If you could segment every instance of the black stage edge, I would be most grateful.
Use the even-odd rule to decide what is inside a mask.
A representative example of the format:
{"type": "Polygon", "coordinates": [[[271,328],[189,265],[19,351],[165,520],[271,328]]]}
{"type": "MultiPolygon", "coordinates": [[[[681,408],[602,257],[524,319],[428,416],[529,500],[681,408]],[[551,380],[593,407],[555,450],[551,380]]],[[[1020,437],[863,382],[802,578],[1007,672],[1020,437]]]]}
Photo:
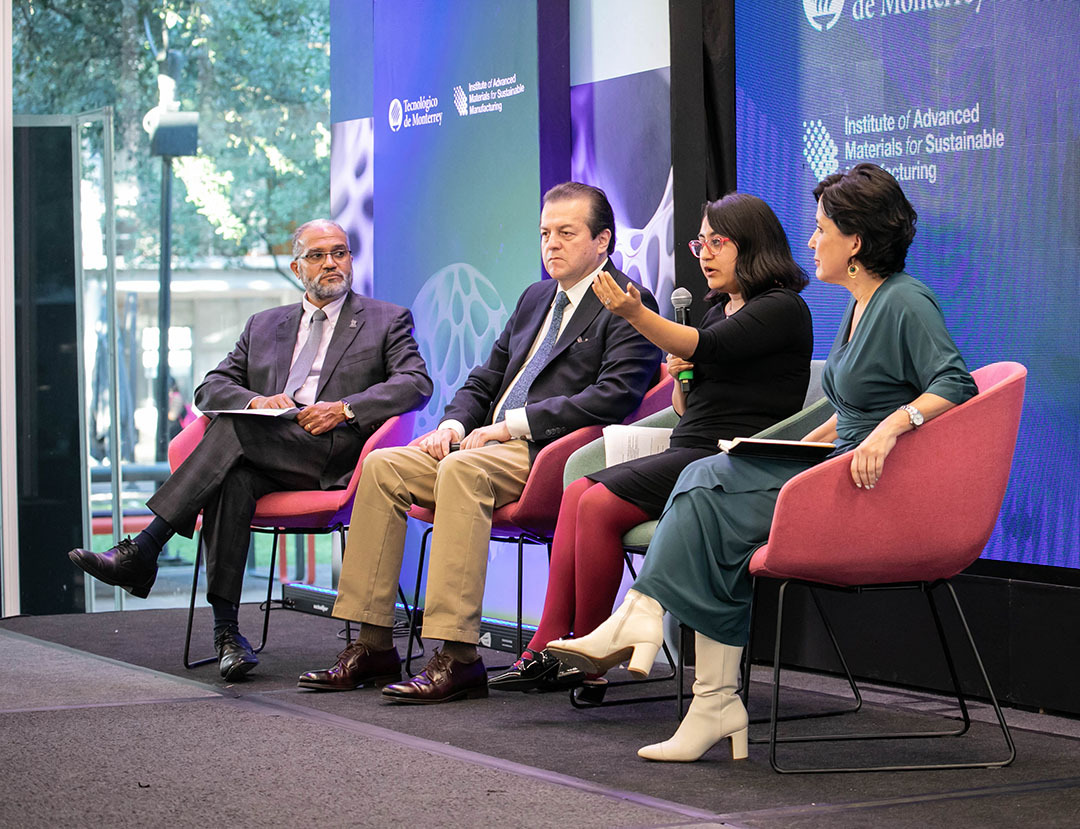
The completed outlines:
{"type": "MultiPolygon", "coordinates": [[[[1076,634],[1077,609],[1080,605],[1080,585],[1042,582],[983,573],[1020,573],[1067,581],[1078,576],[1055,572],[1066,568],[1020,567],[1019,571],[1002,562],[981,561],[952,580],[997,696],[1003,703],[1036,710],[1080,716],[1080,638],[1076,634]]],[[[913,591],[857,595],[818,591],[853,673],[859,678],[946,693],[950,683],[923,594],[913,591]]],[[[839,669],[808,594],[801,588],[793,589],[786,608],[784,665],[834,674],[839,669]]],[[[755,662],[771,663],[779,582],[767,581],[759,583],[754,616],[755,640],[752,655],[755,662]]],[[[964,685],[977,698],[986,694],[973,679],[978,675],[973,661],[954,633],[958,620],[946,607],[943,616],[964,685]]]]}

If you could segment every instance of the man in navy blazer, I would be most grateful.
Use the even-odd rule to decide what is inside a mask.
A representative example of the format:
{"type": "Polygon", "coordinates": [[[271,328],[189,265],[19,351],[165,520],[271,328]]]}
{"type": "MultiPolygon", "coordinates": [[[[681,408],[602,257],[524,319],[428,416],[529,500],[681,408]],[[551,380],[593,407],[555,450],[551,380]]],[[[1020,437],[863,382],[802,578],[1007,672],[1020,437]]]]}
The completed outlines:
{"type": "MultiPolygon", "coordinates": [[[[333,615],[361,622],[360,633],[329,670],[304,673],[299,686],[327,690],[350,690],[364,684],[384,684],[401,678],[400,659],[392,640],[394,605],[402,560],[407,510],[414,503],[435,511],[422,635],[446,642],[418,677],[382,690],[393,701],[427,703],[487,695],[486,669],[476,653],[493,510],[520,497],[535,453],[547,443],[584,425],[619,423],[637,407],[659,368],[660,352],[623,320],[605,309],[591,288],[598,272],[606,269],[622,287],[629,281],[607,258],[614,247],[614,216],[602,190],[567,181],[545,194],[540,226],[543,262],[551,278],[527,286],[486,361],[472,372],[446,408],[440,427],[409,446],[372,452],[365,462],[351,521],[366,531],[349,535],[333,615]]],[[[641,287],[644,302],[655,309],[654,297],[641,287]]]]}
{"type": "Polygon", "coordinates": [[[214,416],[200,443],[146,503],[156,517],[145,531],[100,555],[79,548],[68,553],[74,563],[98,579],[145,598],[156,579],[159,550],[176,531],[190,538],[202,511],[209,598],[215,617],[215,639],[222,676],[231,681],[243,676],[259,661],[238,629],[237,613],[256,500],[272,491],[343,488],[349,481],[366,440],[388,417],[421,407],[434,391],[412,333],[412,318],[408,309],[352,293],[352,262],[344,229],[325,219],[302,225],[294,234],[292,270],[306,290],[301,303],[266,310],[250,317],[235,347],[194,392],[200,410],[294,410],[280,417],[228,414],[214,416]]]}

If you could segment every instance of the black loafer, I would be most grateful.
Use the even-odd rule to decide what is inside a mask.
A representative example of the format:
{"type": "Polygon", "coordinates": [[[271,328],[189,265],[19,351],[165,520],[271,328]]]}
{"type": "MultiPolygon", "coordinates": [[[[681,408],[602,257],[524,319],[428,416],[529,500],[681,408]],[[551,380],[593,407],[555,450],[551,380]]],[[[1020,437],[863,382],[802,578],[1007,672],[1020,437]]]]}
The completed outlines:
{"type": "Polygon", "coordinates": [[[249,671],[259,664],[259,660],[249,643],[238,631],[225,631],[215,637],[215,646],[218,652],[220,674],[227,681],[234,681],[244,678],[249,671]]]}
{"type": "Polygon", "coordinates": [[[499,690],[522,691],[553,691],[566,690],[580,685],[584,680],[584,675],[581,671],[564,665],[550,653],[545,650],[537,652],[527,651],[505,672],[489,680],[488,686],[499,690]]]}
{"type": "MultiPolygon", "coordinates": [[[[581,687],[586,681],[586,674],[579,669],[559,662],[557,671],[542,678],[537,685],[537,690],[544,692],[553,692],[569,690],[581,687]]],[[[555,656],[544,652],[550,658],[555,660],[555,656]]]]}

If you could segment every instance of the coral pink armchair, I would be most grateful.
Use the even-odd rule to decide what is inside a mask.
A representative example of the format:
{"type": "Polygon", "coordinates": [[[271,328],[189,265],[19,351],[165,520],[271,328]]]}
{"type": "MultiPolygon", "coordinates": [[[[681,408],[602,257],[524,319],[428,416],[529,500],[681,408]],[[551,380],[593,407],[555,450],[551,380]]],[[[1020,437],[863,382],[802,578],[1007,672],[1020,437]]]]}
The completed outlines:
{"type": "MultiPolygon", "coordinates": [[[[408,412],[388,419],[367,438],[353,473],[346,488],[334,490],[286,491],[270,493],[258,499],[252,522],[252,530],[273,533],[270,568],[261,644],[255,649],[258,653],[266,645],[271,597],[274,581],[273,576],[279,537],[284,534],[313,534],[338,533],[342,551],[353,503],[365,459],[374,449],[406,444],[412,436],[416,412],[408,412]]],[[[204,415],[184,429],[169,445],[168,456],[170,468],[175,470],[197,445],[210,421],[204,415]]],[[[184,667],[192,668],[215,660],[211,658],[192,662],[189,658],[191,634],[201,557],[201,542],[197,542],[184,652],[184,667]]],[[[407,615],[412,615],[402,592],[401,596],[407,615]]]]}
{"type": "Polygon", "coordinates": [[[1022,408],[1027,369],[1015,362],[1001,362],[974,371],[979,394],[899,439],[874,490],[856,489],[850,475],[850,457],[833,458],[794,477],[783,486],[778,499],[768,542],[754,553],[749,570],[755,576],[781,580],[774,659],[773,703],[770,721],[770,762],[777,772],[896,770],[1006,766],[1015,756],[1013,742],[949,579],[978,559],[993,530],[1007,486],[1022,408]],[[1007,758],[994,761],[860,767],[784,768],[777,763],[776,748],[778,742],[886,738],[900,735],[844,735],[777,737],[779,674],[784,595],[790,582],[861,592],[895,588],[918,589],[926,594],[957,695],[962,722],[958,730],[902,735],[906,737],[958,736],[968,731],[968,713],[938,612],[934,591],[943,587],[955,607],[1009,748],[1007,758]]]}

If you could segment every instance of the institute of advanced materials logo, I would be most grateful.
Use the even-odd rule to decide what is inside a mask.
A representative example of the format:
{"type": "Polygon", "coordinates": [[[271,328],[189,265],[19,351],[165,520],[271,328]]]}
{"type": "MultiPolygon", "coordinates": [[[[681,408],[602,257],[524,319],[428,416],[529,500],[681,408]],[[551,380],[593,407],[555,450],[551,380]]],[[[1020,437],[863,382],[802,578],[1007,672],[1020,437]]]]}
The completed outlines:
{"type": "Polygon", "coordinates": [[[453,91],[453,101],[459,116],[468,116],[468,103],[466,94],[461,86],[454,86],[453,91]]]}
{"type": "Polygon", "coordinates": [[[839,168],[838,157],[838,148],[820,119],[803,121],[804,131],[804,155],[818,181],[828,175],[837,172],[839,168]]]}
{"type": "Polygon", "coordinates": [[[805,14],[811,26],[818,31],[825,31],[832,28],[838,21],[843,11],[844,5],[844,0],[802,0],[805,14]]]}

